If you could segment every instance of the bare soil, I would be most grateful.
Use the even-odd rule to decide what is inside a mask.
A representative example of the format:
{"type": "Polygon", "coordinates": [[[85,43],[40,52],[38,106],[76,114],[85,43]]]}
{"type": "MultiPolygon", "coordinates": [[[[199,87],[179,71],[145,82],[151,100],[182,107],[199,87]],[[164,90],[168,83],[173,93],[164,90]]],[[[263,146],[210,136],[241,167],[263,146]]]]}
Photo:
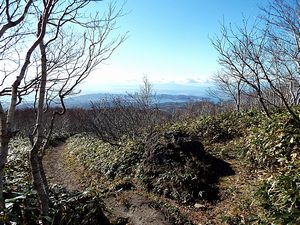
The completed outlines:
{"type": "Polygon", "coordinates": [[[50,184],[56,184],[61,186],[69,190],[73,191],[77,190],[78,191],[83,191],[87,186],[87,185],[84,181],[83,172],[82,174],[83,167],[82,169],[79,165],[76,170],[72,169],[69,168],[71,167],[66,166],[63,160],[62,153],[63,155],[64,146],[65,145],[61,144],[60,145],[54,148],[49,149],[44,157],[43,162],[44,167],[46,175],[50,184]]]}
{"type": "Polygon", "coordinates": [[[157,208],[157,204],[154,201],[150,200],[143,196],[135,192],[130,191],[128,192],[124,192],[119,195],[115,197],[110,197],[104,200],[106,206],[111,213],[110,218],[116,218],[120,217],[129,219],[127,225],[173,225],[169,220],[159,208],[157,208]]]}

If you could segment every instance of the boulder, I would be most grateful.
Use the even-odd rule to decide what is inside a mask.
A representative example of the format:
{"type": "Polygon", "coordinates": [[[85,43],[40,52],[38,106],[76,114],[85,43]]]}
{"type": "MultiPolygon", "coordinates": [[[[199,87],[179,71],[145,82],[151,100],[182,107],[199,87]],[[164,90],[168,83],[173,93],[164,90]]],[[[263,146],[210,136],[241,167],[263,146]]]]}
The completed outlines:
{"type": "Polygon", "coordinates": [[[181,132],[172,132],[154,133],[148,136],[145,142],[143,158],[141,164],[139,172],[139,177],[142,183],[147,190],[182,202],[189,202],[201,199],[211,199],[215,197],[216,193],[216,186],[215,184],[218,179],[217,169],[214,168],[214,158],[219,162],[222,161],[206,153],[203,145],[198,138],[189,135],[181,132]]]}

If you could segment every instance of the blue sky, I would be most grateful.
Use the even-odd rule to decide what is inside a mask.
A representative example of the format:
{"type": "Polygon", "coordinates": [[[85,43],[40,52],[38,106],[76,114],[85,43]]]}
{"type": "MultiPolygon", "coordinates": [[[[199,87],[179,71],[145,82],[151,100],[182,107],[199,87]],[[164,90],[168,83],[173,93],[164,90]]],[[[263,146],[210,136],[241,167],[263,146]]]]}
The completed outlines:
{"type": "MultiPolygon", "coordinates": [[[[212,46],[209,38],[219,33],[220,23],[223,19],[227,23],[240,24],[243,16],[250,19],[254,19],[259,13],[258,6],[265,4],[268,0],[153,0],[127,0],[123,10],[128,14],[120,19],[118,24],[120,33],[129,31],[128,39],[119,48],[109,60],[96,71],[92,75],[84,84],[82,88],[84,92],[121,92],[127,88],[137,87],[145,74],[155,86],[160,87],[165,84],[164,88],[169,87],[175,89],[180,86],[193,87],[202,87],[209,79],[212,74],[218,70],[217,57],[217,53],[212,46]]],[[[98,3],[98,7],[103,7],[109,1],[98,3]]]]}

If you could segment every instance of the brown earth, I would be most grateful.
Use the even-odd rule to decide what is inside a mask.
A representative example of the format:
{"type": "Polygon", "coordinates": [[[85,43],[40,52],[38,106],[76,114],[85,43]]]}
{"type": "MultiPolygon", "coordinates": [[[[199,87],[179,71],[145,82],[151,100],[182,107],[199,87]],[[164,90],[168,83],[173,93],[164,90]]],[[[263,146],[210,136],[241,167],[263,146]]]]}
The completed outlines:
{"type": "Polygon", "coordinates": [[[127,225],[171,225],[173,224],[157,206],[157,203],[135,192],[130,191],[128,192],[124,192],[119,195],[115,197],[110,197],[104,200],[106,206],[111,213],[110,218],[116,218],[120,217],[129,219],[127,225]]]}
{"type": "Polygon", "coordinates": [[[87,185],[84,181],[83,172],[82,174],[83,169],[79,165],[77,170],[71,169],[69,168],[71,167],[66,166],[63,160],[62,153],[63,155],[64,146],[65,145],[61,144],[59,146],[49,149],[44,157],[43,162],[44,167],[47,178],[49,183],[52,184],[57,184],[67,189],[67,190],[76,191],[74,190],[83,191],[87,186],[87,185]]]}

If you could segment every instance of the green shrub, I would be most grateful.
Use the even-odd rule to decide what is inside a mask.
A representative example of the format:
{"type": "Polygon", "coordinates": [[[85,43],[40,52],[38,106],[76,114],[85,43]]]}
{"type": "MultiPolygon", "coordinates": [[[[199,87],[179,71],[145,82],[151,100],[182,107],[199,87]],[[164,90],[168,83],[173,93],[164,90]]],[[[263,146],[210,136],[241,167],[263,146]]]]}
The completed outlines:
{"type": "Polygon", "coordinates": [[[271,119],[266,117],[262,119],[260,123],[256,126],[252,126],[249,130],[249,134],[246,139],[247,139],[247,150],[246,157],[251,161],[254,166],[261,168],[273,168],[280,165],[282,166],[287,164],[291,159],[292,154],[297,153],[300,147],[300,130],[292,119],[291,120],[287,114],[274,114],[271,119]]]}
{"type": "MultiPolygon", "coordinates": [[[[30,171],[28,159],[28,155],[30,148],[29,140],[25,139],[14,139],[9,144],[9,150],[8,161],[5,168],[5,182],[4,189],[5,205],[6,207],[4,212],[0,216],[0,223],[9,224],[36,225],[40,224],[41,218],[37,193],[33,188],[30,179],[30,171]]],[[[70,192],[57,186],[50,189],[50,197],[51,201],[50,210],[50,217],[47,219],[54,225],[75,224],[108,224],[103,214],[103,204],[100,198],[91,193],[70,192]]]]}
{"type": "Polygon", "coordinates": [[[168,130],[179,131],[186,133],[190,135],[199,137],[203,142],[208,144],[215,143],[221,143],[229,141],[233,139],[238,138],[244,136],[248,128],[259,123],[261,113],[254,112],[240,113],[232,112],[228,113],[221,114],[217,116],[208,116],[204,117],[190,118],[184,121],[174,123],[166,128],[164,129],[168,130]]]}
{"type": "Polygon", "coordinates": [[[84,166],[87,170],[95,172],[97,171],[105,175],[110,178],[123,178],[127,176],[134,176],[138,163],[142,157],[143,152],[142,149],[142,145],[136,141],[128,140],[125,146],[121,147],[117,146],[113,146],[98,139],[87,135],[77,135],[68,139],[66,147],[67,151],[66,158],[74,158],[84,166]]]}
{"type": "Polygon", "coordinates": [[[71,192],[57,186],[56,186],[52,188],[51,187],[50,191],[52,206],[51,208],[52,222],[53,225],[88,225],[92,224],[97,225],[97,224],[106,225],[110,225],[109,221],[103,213],[104,205],[102,200],[95,193],[89,192],[71,192]]]}
{"type": "Polygon", "coordinates": [[[300,196],[299,192],[300,188],[300,170],[299,163],[298,168],[293,168],[291,167],[272,176],[266,181],[265,181],[257,192],[257,198],[258,196],[260,206],[262,206],[265,211],[265,217],[261,220],[268,224],[282,224],[289,225],[300,224],[300,196]]]}

